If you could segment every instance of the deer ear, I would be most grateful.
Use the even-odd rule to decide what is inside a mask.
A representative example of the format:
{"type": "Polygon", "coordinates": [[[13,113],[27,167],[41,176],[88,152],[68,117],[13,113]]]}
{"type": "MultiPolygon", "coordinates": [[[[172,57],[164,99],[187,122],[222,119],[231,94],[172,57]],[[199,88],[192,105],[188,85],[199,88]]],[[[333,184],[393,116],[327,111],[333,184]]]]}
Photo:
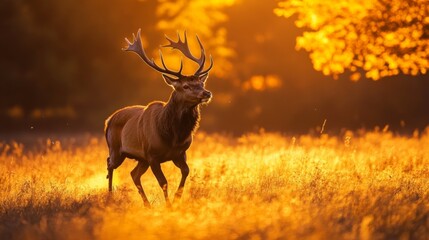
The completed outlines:
{"type": "Polygon", "coordinates": [[[169,76],[165,74],[162,74],[162,76],[167,84],[174,87],[175,88],[179,86],[180,82],[176,79],[169,76]]]}
{"type": "Polygon", "coordinates": [[[199,76],[199,80],[204,83],[207,79],[208,77],[208,73],[206,73],[206,74],[199,76]]]}

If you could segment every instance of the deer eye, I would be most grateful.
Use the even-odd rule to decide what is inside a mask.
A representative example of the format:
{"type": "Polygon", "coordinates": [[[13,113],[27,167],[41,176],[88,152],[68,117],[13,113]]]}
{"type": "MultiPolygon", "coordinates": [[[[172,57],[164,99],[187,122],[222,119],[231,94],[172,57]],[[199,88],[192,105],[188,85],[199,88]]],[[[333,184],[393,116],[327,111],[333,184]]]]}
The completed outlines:
{"type": "Polygon", "coordinates": [[[187,89],[186,90],[190,88],[188,85],[184,85],[183,88],[183,89],[187,89]]]}

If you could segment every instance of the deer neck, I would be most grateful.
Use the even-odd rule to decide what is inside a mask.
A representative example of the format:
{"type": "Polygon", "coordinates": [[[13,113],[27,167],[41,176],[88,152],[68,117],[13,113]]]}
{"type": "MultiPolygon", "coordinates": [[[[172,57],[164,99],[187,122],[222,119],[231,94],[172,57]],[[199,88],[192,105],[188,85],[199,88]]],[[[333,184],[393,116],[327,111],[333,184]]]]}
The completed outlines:
{"type": "Polygon", "coordinates": [[[160,131],[162,137],[165,141],[179,144],[186,140],[193,132],[197,128],[200,117],[199,104],[195,104],[191,105],[183,101],[178,97],[176,92],[173,92],[171,95],[169,100],[164,107],[163,111],[160,114],[160,120],[158,123],[158,127],[160,131]]]}

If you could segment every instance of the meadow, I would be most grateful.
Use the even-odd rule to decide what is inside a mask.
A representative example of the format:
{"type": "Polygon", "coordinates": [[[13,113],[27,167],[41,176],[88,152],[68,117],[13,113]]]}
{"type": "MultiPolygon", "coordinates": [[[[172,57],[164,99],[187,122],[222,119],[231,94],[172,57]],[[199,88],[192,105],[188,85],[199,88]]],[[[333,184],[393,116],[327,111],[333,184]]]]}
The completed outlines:
{"type": "MultiPolygon", "coordinates": [[[[110,195],[107,190],[106,169],[107,146],[102,136],[86,136],[84,140],[71,137],[64,140],[46,139],[37,143],[35,147],[19,142],[0,142],[0,239],[425,239],[429,238],[429,131],[415,133],[411,136],[402,136],[389,131],[376,129],[372,131],[345,131],[335,136],[320,134],[293,136],[262,131],[237,137],[219,134],[197,133],[188,155],[188,161],[191,171],[181,200],[170,209],[166,207],[161,190],[150,169],[142,176],[142,183],[153,208],[145,208],[129,174],[136,164],[134,160],[128,160],[114,172],[114,192],[110,195]]],[[[180,171],[170,161],[161,165],[169,183],[169,191],[172,198],[180,180],[180,171]]]]}

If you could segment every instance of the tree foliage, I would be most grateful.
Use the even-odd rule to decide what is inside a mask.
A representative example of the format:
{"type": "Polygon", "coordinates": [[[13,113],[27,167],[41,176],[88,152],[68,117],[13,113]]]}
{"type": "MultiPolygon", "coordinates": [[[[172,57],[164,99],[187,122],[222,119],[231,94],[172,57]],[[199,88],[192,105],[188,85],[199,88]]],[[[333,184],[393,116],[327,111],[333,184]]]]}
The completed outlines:
{"type": "MultiPolygon", "coordinates": [[[[217,0],[191,1],[186,0],[174,1],[161,1],[157,7],[156,13],[159,20],[157,23],[157,28],[164,32],[173,31],[186,30],[192,33],[197,33],[202,39],[207,48],[216,60],[216,66],[211,73],[223,77],[226,72],[230,72],[233,68],[230,58],[234,55],[234,50],[227,46],[227,30],[222,24],[228,21],[228,15],[222,10],[235,4],[236,0],[231,0],[221,1],[217,0]]],[[[197,53],[198,46],[196,43],[190,47],[197,53]]]]}
{"type": "MultiPolygon", "coordinates": [[[[0,40],[0,137],[4,136],[4,130],[42,131],[48,129],[89,129],[101,131],[105,117],[120,107],[135,104],[145,104],[155,99],[166,100],[171,90],[163,82],[159,73],[150,69],[136,56],[121,50],[125,45],[124,36],[129,38],[141,27],[145,51],[157,61],[159,46],[167,43],[163,33],[176,40],[175,32],[187,30],[191,52],[198,57],[200,50],[194,34],[199,36],[208,54],[213,55],[214,63],[208,87],[216,95],[209,107],[205,108],[201,128],[208,131],[244,132],[262,126],[269,130],[306,131],[328,118],[328,126],[355,128],[391,123],[391,128],[403,121],[408,129],[421,128],[427,126],[429,81],[422,80],[427,76],[407,77],[416,80],[405,82],[398,78],[376,84],[369,81],[361,81],[356,84],[346,81],[313,81],[322,75],[311,71],[312,65],[303,54],[294,50],[295,38],[303,32],[272,13],[279,1],[237,0],[167,0],[150,1],[126,0],[106,2],[102,0],[1,0],[0,5],[0,25],[3,31],[0,40]]],[[[308,47],[318,68],[329,74],[338,74],[351,69],[357,74],[375,68],[379,76],[386,73],[374,67],[380,61],[380,52],[391,59],[387,63],[389,74],[404,72],[417,73],[426,71],[427,7],[426,2],[380,2],[349,0],[301,1],[283,0],[276,13],[289,17],[295,14],[299,26],[307,31],[298,41],[300,48],[308,47]],[[373,10],[381,11],[383,5],[388,18],[397,19],[389,24],[373,10]],[[381,47],[374,37],[386,35],[390,43],[381,47]],[[418,16],[405,25],[406,13],[419,11],[418,16]]],[[[174,69],[180,62],[181,54],[168,48],[161,48],[168,66],[174,69]]],[[[195,64],[184,59],[184,74],[195,72],[195,64]]]]}
{"type": "Polygon", "coordinates": [[[378,80],[383,77],[397,75],[401,73],[413,75],[425,74],[429,68],[429,2],[425,0],[287,0],[279,3],[274,11],[276,15],[288,18],[292,16],[297,16],[296,26],[304,29],[303,34],[297,38],[296,48],[305,50],[309,52],[314,68],[326,75],[332,75],[336,77],[348,70],[352,72],[351,79],[359,81],[362,71],[368,79],[378,80]]]}

